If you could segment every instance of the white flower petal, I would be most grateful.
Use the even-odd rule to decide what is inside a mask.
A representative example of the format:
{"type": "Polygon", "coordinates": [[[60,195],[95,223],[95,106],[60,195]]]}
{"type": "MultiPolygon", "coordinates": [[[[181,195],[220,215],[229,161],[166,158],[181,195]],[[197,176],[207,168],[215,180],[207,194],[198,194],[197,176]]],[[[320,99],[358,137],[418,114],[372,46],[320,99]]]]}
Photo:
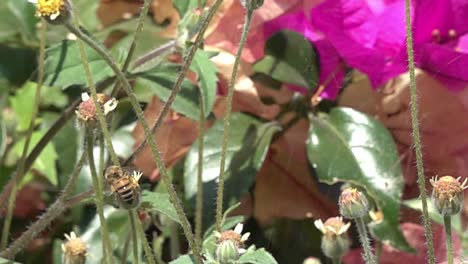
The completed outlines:
{"type": "Polygon", "coordinates": [[[247,241],[250,235],[250,233],[248,232],[246,233],[243,235],[242,234],[241,241],[242,242],[243,242],[247,241]]]}
{"type": "Polygon", "coordinates": [[[221,233],[217,231],[214,231],[214,236],[218,238],[222,237],[221,236],[221,233]]]}
{"type": "Polygon", "coordinates": [[[235,232],[239,234],[241,234],[243,229],[243,225],[244,224],[240,223],[236,225],[234,229],[234,233],[235,232]]]}
{"type": "Polygon", "coordinates": [[[142,177],[143,173],[139,171],[133,171],[132,177],[137,181],[140,181],[138,180],[142,177]]]}
{"type": "Polygon", "coordinates": [[[81,98],[83,102],[85,102],[89,100],[90,98],[89,94],[85,92],[81,94],[81,98]]]}
{"type": "Polygon", "coordinates": [[[110,112],[114,110],[117,106],[118,102],[115,98],[113,98],[109,100],[104,104],[103,109],[104,107],[104,115],[106,115],[110,112]]]}
{"type": "Polygon", "coordinates": [[[37,6],[38,0],[28,0],[29,3],[36,4],[37,6]]]}
{"type": "Polygon", "coordinates": [[[342,226],[338,232],[338,235],[340,235],[344,233],[350,228],[351,224],[351,222],[346,223],[348,224],[342,226]]]}
{"type": "Polygon", "coordinates": [[[50,14],[50,19],[53,20],[54,20],[58,17],[60,16],[60,12],[56,12],[58,13],[55,13],[51,15],[50,14]]]}
{"type": "Polygon", "coordinates": [[[247,250],[243,248],[239,248],[238,251],[239,254],[241,255],[245,253],[246,251],[247,250]]]}
{"type": "Polygon", "coordinates": [[[323,223],[321,219],[318,219],[314,221],[314,224],[318,230],[319,230],[323,233],[325,233],[326,230],[325,229],[323,223]]]}

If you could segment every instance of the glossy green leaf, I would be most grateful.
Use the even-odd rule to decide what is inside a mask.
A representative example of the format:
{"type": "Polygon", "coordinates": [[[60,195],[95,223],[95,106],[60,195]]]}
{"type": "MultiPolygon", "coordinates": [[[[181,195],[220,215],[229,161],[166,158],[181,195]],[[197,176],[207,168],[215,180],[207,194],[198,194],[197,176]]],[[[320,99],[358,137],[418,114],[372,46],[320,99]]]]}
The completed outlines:
{"type": "Polygon", "coordinates": [[[18,86],[22,85],[26,80],[28,80],[35,70],[36,68],[36,51],[31,49],[25,48],[16,48],[0,45],[0,89],[5,89],[7,84],[14,84],[18,86]]]}
{"type": "Polygon", "coordinates": [[[247,252],[242,255],[237,262],[239,264],[277,264],[278,262],[274,259],[272,255],[263,248],[259,248],[261,249],[251,250],[247,250],[247,252]]]}
{"type": "MultiPolygon", "coordinates": [[[[57,178],[56,163],[58,156],[53,145],[54,144],[48,144],[43,150],[33,164],[32,168],[36,170],[42,174],[52,185],[57,185],[58,181],[57,178]]],[[[15,143],[8,155],[7,162],[9,164],[14,164],[18,161],[22,154],[25,142],[25,138],[23,138],[15,143]]],[[[41,131],[37,131],[32,134],[31,141],[29,146],[28,155],[34,147],[39,141],[46,132],[41,131]]]]}
{"type": "MultiPolygon", "coordinates": [[[[444,223],[443,217],[438,213],[437,212],[434,207],[432,202],[428,200],[428,207],[429,217],[434,221],[438,223],[443,225],[444,223]]],[[[460,213],[456,215],[452,216],[452,229],[460,235],[464,234],[463,233],[463,230],[461,222],[461,218],[460,213]]],[[[403,205],[415,210],[422,211],[422,204],[420,199],[416,197],[416,199],[407,200],[403,201],[403,205]]]]}
{"type": "MultiPolygon", "coordinates": [[[[254,118],[241,113],[234,113],[231,117],[231,123],[229,141],[226,157],[226,164],[224,202],[225,209],[237,203],[242,195],[246,194],[254,182],[257,174],[264,161],[273,135],[279,130],[279,126],[275,123],[262,123],[254,118]]],[[[204,152],[203,160],[204,164],[203,173],[203,180],[204,190],[203,194],[204,208],[204,224],[210,224],[214,218],[217,184],[219,173],[222,140],[224,127],[223,120],[219,120],[205,133],[204,142],[204,152]]],[[[197,141],[192,145],[185,162],[184,178],[185,194],[194,208],[195,198],[197,191],[198,146],[197,141]]]]}
{"type": "Polygon", "coordinates": [[[307,147],[307,151],[309,160],[316,171],[320,181],[331,184],[341,181],[350,183],[364,188],[377,204],[379,210],[383,211],[384,217],[382,222],[374,225],[372,231],[380,240],[388,242],[400,250],[412,251],[404,237],[399,227],[400,201],[402,197],[403,185],[403,178],[398,153],[390,132],[378,121],[358,111],[348,108],[333,108],[329,115],[323,115],[319,117],[311,116],[311,123],[307,147]]]}
{"type": "Polygon", "coordinates": [[[141,208],[142,209],[150,211],[155,211],[162,214],[167,216],[176,222],[180,223],[177,213],[174,207],[171,203],[169,199],[169,195],[167,194],[147,191],[143,191],[142,195],[142,199],[141,208]]]}
{"type": "Polygon", "coordinates": [[[265,57],[254,65],[254,71],[266,74],[270,76],[274,79],[282,82],[312,89],[316,88],[318,81],[318,63],[314,49],[311,43],[300,34],[290,31],[285,30],[277,33],[269,38],[265,46],[265,57]]]}
{"type": "MultiPolygon", "coordinates": [[[[173,73],[178,71],[176,66],[169,66],[165,67],[159,67],[149,72],[143,74],[138,77],[136,81],[137,88],[140,85],[139,91],[140,93],[143,88],[146,93],[149,91],[160,98],[161,100],[166,101],[170,94],[177,77],[173,73]]],[[[199,120],[199,89],[187,80],[185,80],[182,85],[181,89],[172,105],[173,110],[186,116],[191,119],[195,120],[199,120]]]]}
{"type": "MultiPolygon", "coordinates": [[[[46,50],[45,71],[45,84],[49,86],[57,86],[64,89],[72,85],[86,85],[87,83],[86,77],[81,60],[78,46],[75,41],[64,41],[59,44],[51,47],[46,50]]],[[[93,81],[96,83],[104,80],[109,77],[113,76],[113,72],[106,62],[102,59],[100,55],[90,48],[87,45],[85,49],[90,69],[93,76],[93,81]]]]}
{"type": "Polygon", "coordinates": [[[212,109],[215,102],[217,89],[217,70],[215,66],[209,57],[209,54],[202,50],[198,50],[196,54],[192,63],[190,69],[196,73],[198,77],[198,81],[201,89],[205,114],[205,118],[209,115],[212,109]]]}

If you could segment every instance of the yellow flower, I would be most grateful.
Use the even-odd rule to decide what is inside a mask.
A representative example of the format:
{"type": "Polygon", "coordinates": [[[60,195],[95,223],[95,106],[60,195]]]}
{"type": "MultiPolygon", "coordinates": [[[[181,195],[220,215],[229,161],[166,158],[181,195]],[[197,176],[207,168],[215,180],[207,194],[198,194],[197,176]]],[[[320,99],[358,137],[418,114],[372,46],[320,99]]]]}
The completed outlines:
{"type": "Polygon", "coordinates": [[[27,1],[36,5],[36,15],[48,18],[50,18],[50,20],[54,20],[60,16],[61,12],[65,11],[65,1],[63,0],[29,0],[27,1]]]}

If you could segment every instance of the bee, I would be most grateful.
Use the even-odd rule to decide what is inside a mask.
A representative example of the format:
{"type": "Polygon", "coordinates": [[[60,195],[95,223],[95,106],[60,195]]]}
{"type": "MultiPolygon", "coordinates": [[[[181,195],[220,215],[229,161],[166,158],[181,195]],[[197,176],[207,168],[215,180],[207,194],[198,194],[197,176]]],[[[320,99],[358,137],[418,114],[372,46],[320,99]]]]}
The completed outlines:
{"type": "Polygon", "coordinates": [[[142,174],[142,173],[134,170],[131,174],[128,169],[122,168],[118,166],[111,166],[106,169],[104,176],[111,193],[114,197],[117,207],[127,209],[131,209],[137,207],[140,203],[140,187],[138,181],[142,174]]]}

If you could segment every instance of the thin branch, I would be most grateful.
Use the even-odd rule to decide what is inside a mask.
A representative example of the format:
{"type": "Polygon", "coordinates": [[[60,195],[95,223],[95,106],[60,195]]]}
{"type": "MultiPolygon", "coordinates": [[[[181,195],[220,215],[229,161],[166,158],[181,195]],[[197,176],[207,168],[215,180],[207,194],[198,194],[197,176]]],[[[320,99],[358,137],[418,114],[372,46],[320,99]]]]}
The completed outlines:
{"type": "Polygon", "coordinates": [[[68,197],[73,190],[82,167],[85,162],[87,158],[86,152],[83,152],[78,162],[70,176],[61,194],[57,199],[38,220],[33,223],[22,235],[18,238],[5,250],[0,253],[0,256],[9,259],[13,259],[17,253],[21,251],[24,248],[44,230],[48,227],[53,220],[62,215],[69,206],[66,205],[66,201],[68,197]]]}
{"type": "Polygon", "coordinates": [[[218,231],[221,231],[221,226],[223,215],[223,200],[224,186],[225,164],[227,148],[229,138],[230,126],[230,118],[231,114],[233,97],[234,93],[234,87],[237,76],[238,69],[243,49],[249,32],[250,24],[254,9],[249,7],[246,14],[245,19],[244,25],[241,37],[234,64],[233,69],[232,75],[229,84],[229,88],[227,98],[227,102],[226,111],[224,119],[224,129],[222,145],[220,166],[218,186],[217,196],[216,219],[216,226],[218,231]]]}
{"type": "Polygon", "coordinates": [[[19,177],[15,177],[13,183],[12,190],[9,196],[8,207],[3,226],[1,239],[0,246],[0,250],[4,250],[8,243],[8,239],[10,231],[11,222],[13,217],[13,210],[15,205],[17,190],[18,192],[18,186],[21,182],[15,178],[22,178],[27,171],[25,168],[26,160],[32,135],[34,130],[36,119],[39,109],[41,94],[41,90],[43,85],[44,77],[44,72],[46,40],[46,32],[47,24],[45,20],[41,18],[40,45],[39,51],[38,72],[38,79],[35,96],[31,118],[29,126],[26,134],[25,141],[20,161],[17,169],[19,177]]]}

